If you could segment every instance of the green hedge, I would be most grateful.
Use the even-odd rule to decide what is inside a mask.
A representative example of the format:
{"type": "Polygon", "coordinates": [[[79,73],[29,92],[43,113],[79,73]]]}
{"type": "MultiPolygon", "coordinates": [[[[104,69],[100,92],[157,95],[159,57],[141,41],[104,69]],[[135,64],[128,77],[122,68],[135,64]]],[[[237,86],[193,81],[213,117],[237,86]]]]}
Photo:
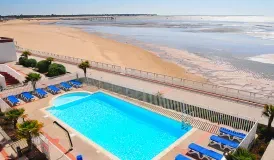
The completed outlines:
{"type": "Polygon", "coordinates": [[[43,73],[49,72],[48,71],[50,63],[46,60],[42,60],[38,62],[36,66],[36,67],[38,70],[38,72],[43,73]]]}
{"type": "Polygon", "coordinates": [[[20,65],[24,65],[27,59],[26,57],[22,57],[22,55],[19,59],[19,63],[20,65]]]}
{"type": "Polygon", "coordinates": [[[36,67],[37,63],[38,62],[34,59],[26,59],[23,65],[23,66],[28,67],[33,67],[31,68],[36,67]]]}
{"type": "Polygon", "coordinates": [[[49,66],[49,67],[47,76],[52,77],[61,75],[66,73],[66,69],[63,65],[55,63],[54,63],[49,66]]]}

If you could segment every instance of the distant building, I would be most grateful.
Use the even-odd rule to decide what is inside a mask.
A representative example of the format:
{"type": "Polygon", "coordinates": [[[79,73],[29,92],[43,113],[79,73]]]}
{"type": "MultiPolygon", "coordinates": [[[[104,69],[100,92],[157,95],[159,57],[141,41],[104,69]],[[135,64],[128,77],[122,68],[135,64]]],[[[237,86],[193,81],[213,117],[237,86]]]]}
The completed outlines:
{"type": "Polygon", "coordinates": [[[13,39],[5,37],[0,37],[0,64],[3,63],[14,61],[16,61],[17,57],[16,55],[16,51],[14,41],[13,39]]]}

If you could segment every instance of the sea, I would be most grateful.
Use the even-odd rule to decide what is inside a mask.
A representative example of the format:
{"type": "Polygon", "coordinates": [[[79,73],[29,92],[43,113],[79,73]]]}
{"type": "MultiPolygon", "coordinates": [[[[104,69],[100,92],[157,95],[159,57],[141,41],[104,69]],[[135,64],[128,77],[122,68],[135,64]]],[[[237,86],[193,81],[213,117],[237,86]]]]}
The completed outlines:
{"type": "MultiPolygon", "coordinates": [[[[165,60],[171,61],[186,68],[188,72],[199,74],[208,78],[211,82],[230,87],[234,87],[243,89],[246,88],[258,93],[264,89],[256,87],[257,81],[260,79],[264,80],[265,85],[269,86],[274,78],[274,17],[258,16],[135,16],[133,17],[116,17],[116,19],[111,21],[101,20],[69,20],[59,21],[54,24],[59,25],[79,28],[87,32],[122,42],[138,46],[150,51],[165,60]],[[186,51],[191,56],[187,57],[185,55],[186,51]],[[244,84],[245,80],[250,82],[244,84]]],[[[272,91],[267,91],[266,94],[272,94],[272,91]]]]}

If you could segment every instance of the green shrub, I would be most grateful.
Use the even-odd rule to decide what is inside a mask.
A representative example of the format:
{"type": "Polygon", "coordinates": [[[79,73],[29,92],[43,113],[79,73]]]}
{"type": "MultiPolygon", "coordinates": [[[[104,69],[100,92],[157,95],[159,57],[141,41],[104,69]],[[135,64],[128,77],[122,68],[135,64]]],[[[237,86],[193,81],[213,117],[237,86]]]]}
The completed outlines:
{"type": "Polygon", "coordinates": [[[19,59],[19,63],[20,65],[24,65],[27,59],[26,57],[21,56],[19,59]]]}
{"type": "Polygon", "coordinates": [[[23,66],[28,67],[33,67],[31,68],[36,67],[37,63],[38,62],[34,59],[27,59],[23,65],[23,66]]]}
{"type": "Polygon", "coordinates": [[[257,135],[258,134],[260,139],[265,138],[267,133],[267,127],[263,125],[258,125],[257,131],[257,135]]]}
{"type": "Polygon", "coordinates": [[[55,63],[54,63],[50,65],[49,68],[47,76],[52,77],[61,75],[66,73],[66,69],[63,65],[55,63]]]}
{"type": "Polygon", "coordinates": [[[36,66],[36,67],[38,70],[38,72],[43,73],[49,72],[48,71],[50,63],[46,60],[42,60],[38,62],[36,66]]]}
{"type": "Polygon", "coordinates": [[[243,148],[238,148],[237,151],[231,154],[228,154],[230,155],[225,158],[228,160],[256,160],[256,156],[254,154],[243,148]]]}
{"type": "Polygon", "coordinates": [[[263,145],[259,147],[259,152],[258,150],[259,155],[263,155],[267,147],[266,145],[263,145]]]}

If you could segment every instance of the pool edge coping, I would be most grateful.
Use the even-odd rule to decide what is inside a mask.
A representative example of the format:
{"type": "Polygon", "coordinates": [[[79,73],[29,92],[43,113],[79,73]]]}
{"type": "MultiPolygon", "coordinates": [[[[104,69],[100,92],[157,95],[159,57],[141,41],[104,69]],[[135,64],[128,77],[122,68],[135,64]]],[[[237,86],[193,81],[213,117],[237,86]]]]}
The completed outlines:
{"type": "Polygon", "coordinates": [[[156,156],[151,159],[153,160],[158,160],[162,158],[169,152],[177,146],[192,134],[196,131],[197,131],[197,128],[191,128],[191,130],[190,130],[185,134],[181,136],[181,137],[171,144],[165,149],[157,155],[156,156]]]}
{"type": "MultiPolygon", "coordinates": [[[[53,96],[49,102],[49,104],[52,108],[53,104],[54,106],[53,102],[55,99],[61,96],[72,93],[83,92],[92,94],[96,92],[82,91],[67,91],[69,92],[65,92],[60,94],[54,95],[54,98],[53,96]]],[[[49,107],[43,107],[46,108],[51,108],[49,107]]]]}

